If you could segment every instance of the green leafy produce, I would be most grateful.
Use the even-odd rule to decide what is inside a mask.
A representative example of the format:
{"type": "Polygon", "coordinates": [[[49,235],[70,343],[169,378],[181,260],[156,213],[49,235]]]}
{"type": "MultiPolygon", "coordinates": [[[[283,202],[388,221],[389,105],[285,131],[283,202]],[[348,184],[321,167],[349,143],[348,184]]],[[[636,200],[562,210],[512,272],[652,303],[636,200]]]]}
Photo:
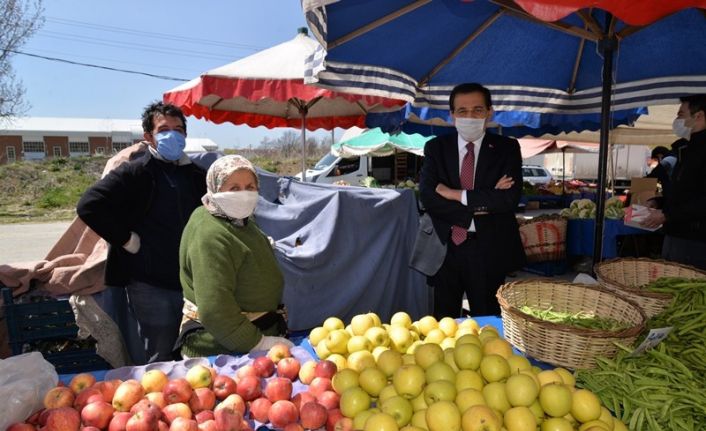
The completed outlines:
{"type": "Polygon", "coordinates": [[[373,177],[369,176],[360,180],[360,185],[364,187],[371,188],[379,188],[379,184],[377,180],[373,177]]]}
{"type": "Polygon", "coordinates": [[[601,317],[588,312],[582,312],[573,313],[554,311],[551,307],[544,310],[525,305],[519,308],[524,313],[545,321],[573,326],[578,328],[595,329],[610,331],[619,331],[627,328],[629,325],[623,322],[620,322],[613,319],[601,317]]]}
{"type": "Polygon", "coordinates": [[[577,373],[577,384],[593,391],[612,412],[626,423],[631,430],[703,430],[706,423],[706,361],[706,280],[675,278],[660,278],[642,288],[652,291],[673,294],[673,300],[667,309],[648,321],[648,328],[673,326],[669,336],[655,348],[639,356],[630,356],[631,349],[624,348],[614,360],[597,358],[597,370],[582,370],[577,373]]]}

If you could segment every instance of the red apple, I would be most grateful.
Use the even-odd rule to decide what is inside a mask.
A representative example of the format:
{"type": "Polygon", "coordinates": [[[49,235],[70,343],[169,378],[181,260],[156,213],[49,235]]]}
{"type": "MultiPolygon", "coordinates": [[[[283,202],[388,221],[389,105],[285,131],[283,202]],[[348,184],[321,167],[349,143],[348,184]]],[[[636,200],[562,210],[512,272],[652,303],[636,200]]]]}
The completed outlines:
{"type": "Polygon", "coordinates": [[[174,419],[178,417],[182,417],[186,419],[192,419],[192,412],[190,408],[187,404],[183,403],[175,403],[165,406],[162,410],[162,414],[165,421],[170,425],[174,419]]]}
{"type": "Polygon", "coordinates": [[[54,409],[43,409],[40,414],[38,418],[38,425],[41,427],[45,426],[49,415],[53,410],[54,409]]]}
{"type": "Polygon", "coordinates": [[[223,375],[218,375],[214,378],[213,385],[213,391],[217,399],[221,400],[226,398],[229,395],[236,393],[236,382],[231,378],[227,376],[223,375]]]}
{"type": "Polygon", "coordinates": [[[317,402],[322,405],[328,410],[334,409],[339,407],[340,395],[334,391],[328,390],[320,394],[316,398],[317,402]]]}
{"type": "Polygon", "coordinates": [[[317,363],[314,369],[314,373],[316,377],[323,377],[331,379],[333,378],[337,371],[337,367],[335,363],[329,360],[325,360],[317,363]]]}
{"type": "Polygon", "coordinates": [[[333,431],[352,431],[354,430],[353,425],[353,421],[351,418],[343,417],[339,419],[338,420],[333,427],[333,431]]]}
{"type": "Polygon", "coordinates": [[[100,390],[94,387],[90,387],[83,390],[76,396],[74,401],[73,406],[77,411],[81,412],[86,405],[90,403],[99,401],[106,402],[100,390]]]}
{"type": "Polygon", "coordinates": [[[218,404],[214,410],[214,412],[220,409],[229,407],[238,412],[242,415],[241,416],[245,414],[246,406],[245,402],[241,396],[237,394],[232,394],[218,404]]]}
{"type": "Polygon", "coordinates": [[[59,407],[51,410],[47,417],[45,425],[43,429],[46,431],[78,431],[81,424],[80,413],[71,407],[59,407]]]}
{"type": "Polygon", "coordinates": [[[204,410],[199,412],[194,415],[194,419],[197,421],[197,425],[207,421],[208,420],[213,420],[214,418],[214,412],[211,410],[204,410]]]}
{"type": "Polygon", "coordinates": [[[139,411],[143,411],[148,410],[152,412],[158,419],[162,419],[162,411],[163,407],[161,407],[157,404],[152,402],[147,398],[143,398],[131,407],[130,412],[133,414],[139,411]]]}
{"type": "MultiPolygon", "coordinates": [[[[333,431],[338,421],[344,417],[340,409],[333,409],[328,411],[328,416],[326,426],[326,430],[329,431],[333,431]]],[[[351,425],[352,427],[352,423],[351,421],[351,425]]]]}
{"type": "Polygon", "coordinates": [[[169,427],[169,431],[198,431],[198,425],[196,421],[191,419],[187,419],[180,417],[176,417],[169,427]]]}
{"type": "Polygon", "coordinates": [[[253,365],[250,364],[246,364],[239,368],[236,372],[235,381],[237,382],[235,383],[239,383],[241,379],[247,376],[252,376],[259,377],[257,372],[253,365]]]}
{"type": "Polygon", "coordinates": [[[115,410],[112,405],[102,400],[102,396],[99,392],[102,401],[93,402],[86,405],[81,411],[81,418],[84,426],[93,426],[102,429],[106,428],[109,424],[115,410]]]}
{"type": "Polygon", "coordinates": [[[43,401],[45,409],[54,409],[64,407],[70,407],[74,404],[75,396],[71,389],[67,387],[58,386],[49,390],[46,394],[43,401]]]}
{"type": "Polygon", "coordinates": [[[214,415],[217,429],[220,431],[239,431],[241,427],[241,423],[243,418],[241,413],[238,411],[236,411],[229,407],[225,407],[214,412],[214,415]]]}
{"type": "Polygon", "coordinates": [[[145,399],[146,399],[160,408],[160,410],[164,408],[167,404],[167,403],[162,392],[152,392],[145,395],[145,399]]]}
{"type": "Polygon", "coordinates": [[[154,431],[158,429],[158,419],[152,412],[148,410],[140,411],[133,414],[128,420],[125,427],[125,431],[154,431]]]}
{"type": "Polygon", "coordinates": [[[281,400],[274,402],[268,413],[268,418],[274,427],[278,428],[282,428],[290,423],[297,422],[299,415],[299,413],[296,407],[291,401],[281,400]]]}
{"type": "Polygon", "coordinates": [[[127,422],[132,416],[132,414],[128,412],[115,412],[112,418],[108,427],[108,431],[125,431],[127,422]]]}
{"type": "Polygon", "coordinates": [[[298,423],[290,423],[283,428],[283,431],[305,431],[304,427],[298,423]]]}
{"type": "Polygon", "coordinates": [[[325,377],[316,377],[309,386],[309,392],[313,394],[316,398],[321,394],[326,391],[333,390],[332,385],[330,379],[325,377]]]}
{"type": "Polygon", "coordinates": [[[216,397],[213,391],[208,388],[205,387],[201,388],[195,389],[189,401],[189,405],[193,413],[197,413],[204,410],[213,410],[216,404],[216,397]]]}
{"type": "Polygon", "coordinates": [[[266,356],[262,356],[257,358],[253,361],[252,365],[256,372],[259,377],[264,378],[270,377],[274,374],[275,368],[275,364],[271,359],[266,356]]]}
{"type": "Polygon", "coordinates": [[[116,411],[129,411],[131,407],[144,397],[144,389],[139,381],[132,378],[121,383],[117,388],[113,397],[112,404],[116,411]]]}
{"type": "Polygon", "coordinates": [[[263,397],[253,400],[249,405],[250,417],[262,423],[266,423],[268,420],[268,413],[273,403],[268,399],[263,397]]]}
{"type": "Polygon", "coordinates": [[[246,375],[240,379],[240,380],[237,384],[236,393],[242,397],[246,401],[250,401],[258,397],[262,394],[260,378],[252,375],[246,375]]]}
{"type": "Polygon", "coordinates": [[[292,390],[292,382],[287,378],[279,377],[275,377],[268,381],[265,390],[265,396],[273,403],[280,400],[288,400],[291,398],[292,390]]]}
{"type": "Polygon", "coordinates": [[[81,373],[76,375],[70,380],[69,387],[75,394],[78,394],[85,389],[90,387],[96,383],[96,378],[92,374],[88,373],[81,373]]]}
{"type": "Polygon", "coordinates": [[[165,422],[161,420],[159,420],[158,423],[157,428],[158,426],[157,431],[169,431],[169,425],[165,422]]]}
{"type": "Polygon", "coordinates": [[[316,402],[310,402],[302,406],[300,417],[301,425],[305,428],[314,430],[324,426],[326,423],[328,415],[326,407],[316,402]]]}
{"type": "Polygon", "coordinates": [[[211,419],[199,424],[198,425],[199,430],[202,431],[219,431],[216,424],[215,420],[211,419]]]}
{"type": "Polygon", "coordinates": [[[267,356],[276,364],[282,359],[286,357],[291,357],[290,348],[286,345],[281,343],[277,343],[268,350],[267,356]]]}
{"type": "Polygon", "coordinates": [[[300,370],[301,365],[299,361],[295,358],[291,357],[285,357],[280,360],[277,364],[277,374],[278,376],[287,378],[294,382],[297,378],[300,370]]]}
{"type": "Polygon", "coordinates": [[[6,430],[7,431],[36,431],[36,430],[35,426],[27,423],[14,423],[9,426],[6,430]]]}
{"type": "Polygon", "coordinates": [[[163,391],[164,397],[167,404],[182,403],[188,403],[193,393],[193,389],[187,380],[182,378],[176,378],[178,379],[171,380],[164,386],[163,391]]]}
{"type": "Polygon", "coordinates": [[[117,388],[122,382],[122,381],[118,379],[113,379],[115,380],[103,381],[95,383],[93,387],[99,390],[103,395],[104,401],[111,403],[114,395],[117,388]]]}
{"type": "Polygon", "coordinates": [[[84,426],[79,430],[82,431],[100,431],[102,430],[98,428],[93,426],[84,426]]]}
{"type": "Polygon", "coordinates": [[[46,410],[43,408],[30,415],[29,417],[26,421],[26,423],[33,425],[38,425],[39,423],[39,419],[40,415],[46,410]]]}
{"type": "Polygon", "coordinates": [[[301,392],[295,395],[291,400],[295,405],[299,411],[301,411],[301,407],[305,404],[309,402],[315,402],[316,398],[314,395],[307,391],[301,392]]]}

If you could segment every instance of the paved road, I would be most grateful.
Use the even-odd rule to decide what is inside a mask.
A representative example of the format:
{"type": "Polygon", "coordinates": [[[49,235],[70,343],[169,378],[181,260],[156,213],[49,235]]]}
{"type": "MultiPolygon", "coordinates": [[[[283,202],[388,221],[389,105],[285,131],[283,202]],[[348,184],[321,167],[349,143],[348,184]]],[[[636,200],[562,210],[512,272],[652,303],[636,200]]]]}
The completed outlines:
{"type": "Polygon", "coordinates": [[[66,230],[70,223],[66,222],[36,223],[18,224],[0,224],[0,264],[19,262],[42,260],[50,250],[61,235],[66,230]]]}

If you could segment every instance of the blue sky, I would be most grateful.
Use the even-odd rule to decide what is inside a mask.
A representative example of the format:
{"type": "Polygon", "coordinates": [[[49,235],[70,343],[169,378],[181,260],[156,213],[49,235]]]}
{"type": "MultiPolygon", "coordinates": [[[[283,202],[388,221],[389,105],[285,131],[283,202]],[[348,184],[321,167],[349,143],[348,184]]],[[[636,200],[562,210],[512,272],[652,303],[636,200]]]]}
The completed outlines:
{"type": "MultiPolygon", "coordinates": [[[[207,70],[223,65],[293,38],[298,27],[306,26],[299,0],[211,0],[205,1],[167,0],[44,0],[46,23],[21,50],[32,54],[180,78],[190,79],[207,70]]],[[[22,81],[26,89],[25,99],[30,105],[28,116],[114,118],[125,119],[138,118],[146,104],[161,97],[163,92],[177,86],[179,82],[60,63],[16,54],[12,61],[16,74],[22,81]]],[[[189,136],[211,138],[223,148],[256,146],[265,135],[275,138],[288,129],[253,128],[228,124],[217,125],[189,117],[189,136]]],[[[317,137],[330,136],[330,132],[315,131],[317,137]]]]}

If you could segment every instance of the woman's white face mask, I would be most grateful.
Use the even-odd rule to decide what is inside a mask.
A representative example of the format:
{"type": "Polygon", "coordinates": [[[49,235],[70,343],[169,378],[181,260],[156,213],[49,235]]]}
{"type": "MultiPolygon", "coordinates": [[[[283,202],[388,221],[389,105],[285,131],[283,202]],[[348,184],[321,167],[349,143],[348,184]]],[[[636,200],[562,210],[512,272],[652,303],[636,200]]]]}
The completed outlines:
{"type": "Polygon", "coordinates": [[[256,191],[230,191],[226,192],[212,193],[211,200],[229,217],[236,219],[244,219],[252,215],[257,205],[259,193],[256,191]]]}

